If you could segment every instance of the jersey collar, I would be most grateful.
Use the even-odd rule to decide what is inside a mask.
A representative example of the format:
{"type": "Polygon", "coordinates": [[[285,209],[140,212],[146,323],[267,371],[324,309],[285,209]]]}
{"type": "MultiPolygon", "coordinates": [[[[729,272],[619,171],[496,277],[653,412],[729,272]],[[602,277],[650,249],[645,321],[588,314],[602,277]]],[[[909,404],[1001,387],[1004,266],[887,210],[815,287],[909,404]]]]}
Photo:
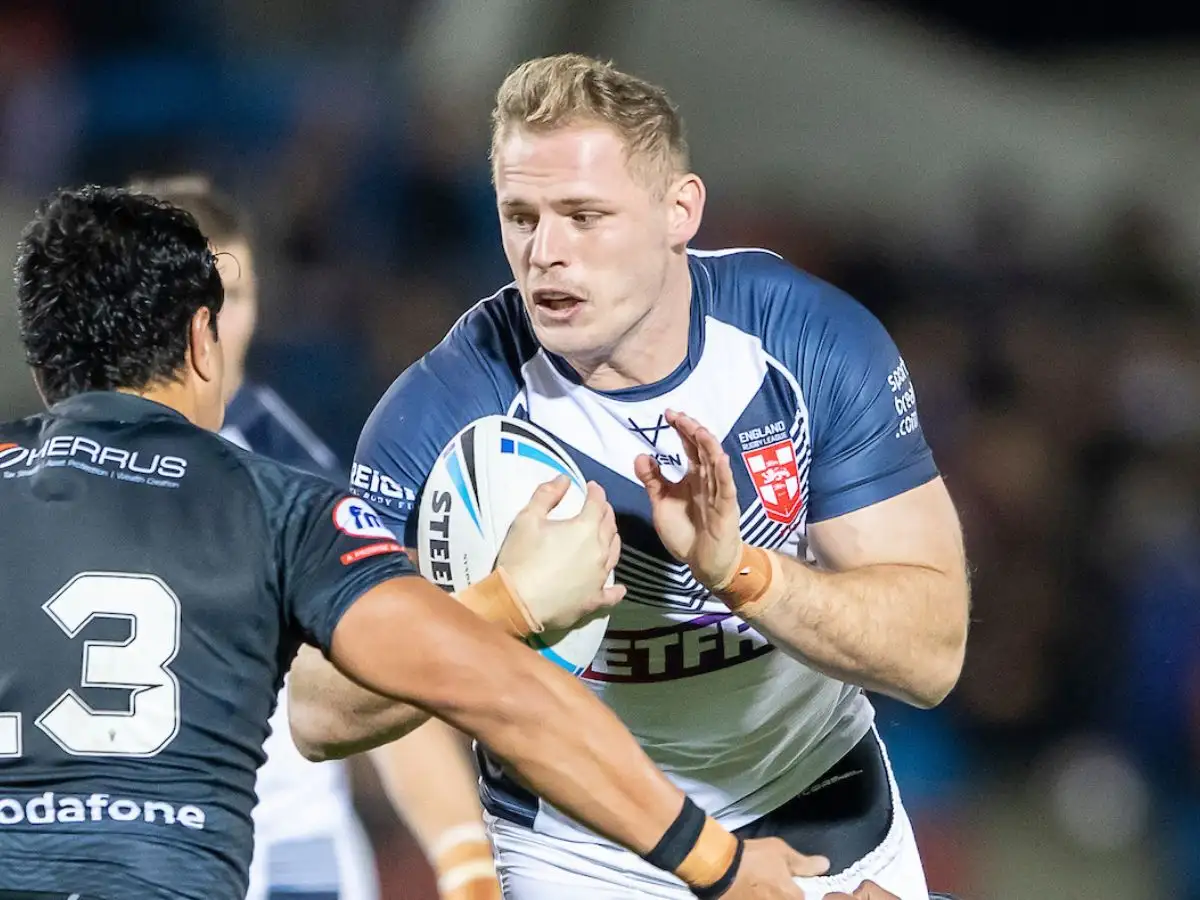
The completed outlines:
{"type": "Polygon", "coordinates": [[[135,395],[114,391],[96,391],[77,394],[55,403],[49,410],[54,416],[81,421],[103,421],[136,422],[158,419],[176,420],[187,422],[187,418],[177,411],[163,404],[135,395]]]}

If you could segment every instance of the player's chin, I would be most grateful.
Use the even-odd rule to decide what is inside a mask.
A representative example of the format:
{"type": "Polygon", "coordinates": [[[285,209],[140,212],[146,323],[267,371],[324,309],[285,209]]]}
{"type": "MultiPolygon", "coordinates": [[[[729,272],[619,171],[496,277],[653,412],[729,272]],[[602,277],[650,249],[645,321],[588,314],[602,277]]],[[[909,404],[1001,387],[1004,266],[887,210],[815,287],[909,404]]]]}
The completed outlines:
{"type": "Polygon", "coordinates": [[[586,311],[580,310],[578,314],[564,317],[560,315],[544,316],[535,308],[531,317],[535,334],[542,345],[551,352],[561,355],[570,355],[587,351],[594,341],[591,335],[592,329],[586,311]]]}

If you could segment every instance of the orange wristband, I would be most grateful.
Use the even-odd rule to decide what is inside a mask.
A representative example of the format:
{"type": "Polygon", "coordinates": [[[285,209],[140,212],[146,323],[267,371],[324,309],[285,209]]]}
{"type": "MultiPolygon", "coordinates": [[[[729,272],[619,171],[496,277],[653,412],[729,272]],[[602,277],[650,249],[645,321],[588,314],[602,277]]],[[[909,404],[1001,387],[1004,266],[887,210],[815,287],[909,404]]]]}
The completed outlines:
{"type": "Polygon", "coordinates": [[[482,825],[472,823],[449,829],[431,849],[430,858],[437,877],[439,892],[442,897],[459,899],[500,897],[494,865],[492,849],[482,825]]]}
{"type": "Polygon", "coordinates": [[[743,544],[741,558],[736,568],[723,582],[711,588],[713,594],[728,606],[731,611],[759,615],[782,595],[782,579],[778,560],[773,553],[761,548],[743,544]]]}
{"type": "Polygon", "coordinates": [[[728,872],[738,850],[738,842],[735,836],[721,826],[712,817],[706,817],[700,834],[694,846],[675,871],[675,875],[690,886],[703,888],[714,884],[728,872]]]}
{"type": "Polygon", "coordinates": [[[505,570],[499,566],[488,576],[456,595],[459,602],[487,621],[502,626],[510,635],[520,638],[543,631],[543,626],[532,614],[521,599],[505,570]]]}

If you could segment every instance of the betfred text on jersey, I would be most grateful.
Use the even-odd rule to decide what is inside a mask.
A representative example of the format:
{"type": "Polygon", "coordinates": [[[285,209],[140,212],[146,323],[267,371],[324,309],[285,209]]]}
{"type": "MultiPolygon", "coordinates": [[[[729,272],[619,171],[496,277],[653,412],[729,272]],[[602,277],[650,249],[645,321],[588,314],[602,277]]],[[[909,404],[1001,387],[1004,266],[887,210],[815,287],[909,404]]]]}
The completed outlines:
{"type": "Polygon", "coordinates": [[[582,678],[602,682],[639,683],[675,680],[719,670],[758,658],[774,650],[774,646],[744,622],[729,613],[705,614],[678,625],[639,631],[609,630],[596,656],[582,678]]]}
{"type": "Polygon", "coordinates": [[[0,444],[0,476],[8,478],[30,475],[44,466],[66,466],[97,475],[131,481],[163,480],[172,484],[185,477],[188,464],[185,459],[174,456],[143,453],[106,445],[82,436],[58,435],[39,447],[29,448],[12,443],[0,444]]]}

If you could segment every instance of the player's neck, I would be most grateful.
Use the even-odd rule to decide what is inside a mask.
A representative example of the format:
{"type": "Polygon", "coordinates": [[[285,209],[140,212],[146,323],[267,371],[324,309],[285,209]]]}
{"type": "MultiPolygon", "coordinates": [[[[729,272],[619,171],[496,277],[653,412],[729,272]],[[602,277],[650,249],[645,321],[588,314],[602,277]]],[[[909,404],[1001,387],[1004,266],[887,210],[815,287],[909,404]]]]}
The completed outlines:
{"type": "Polygon", "coordinates": [[[226,408],[239,391],[244,382],[244,371],[235,369],[232,373],[227,367],[224,382],[224,403],[226,408]]]}
{"type": "Polygon", "coordinates": [[[667,377],[679,367],[688,354],[692,290],[691,277],[686,257],[682,257],[668,272],[662,292],[647,314],[621,339],[620,344],[602,359],[593,361],[569,361],[579,374],[584,384],[595,390],[613,390],[655,383],[667,377]]]}

